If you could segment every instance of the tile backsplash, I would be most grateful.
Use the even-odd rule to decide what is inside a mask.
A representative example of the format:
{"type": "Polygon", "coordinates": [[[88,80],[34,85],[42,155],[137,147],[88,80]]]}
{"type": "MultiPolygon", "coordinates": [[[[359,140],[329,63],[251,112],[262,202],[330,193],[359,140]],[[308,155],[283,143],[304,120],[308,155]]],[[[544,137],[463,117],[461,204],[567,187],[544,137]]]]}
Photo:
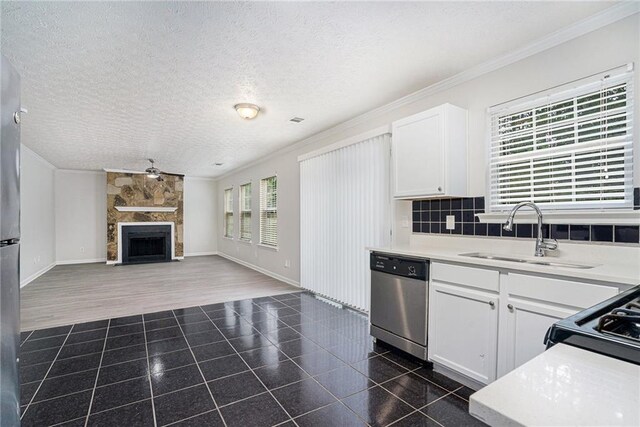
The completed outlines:
{"type": "MultiPolygon", "coordinates": [[[[537,237],[537,224],[515,224],[513,231],[507,231],[502,228],[502,224],[494,224],[480,223],[475,214],[485,213],[485,201],[483,196],[482,197],[465,198],[418,200],[412,202],[413,233],[428,233],[446,235],[458,235],[471,236],[533,238],[537,237]],[[455,219],[455,227],[451,230],[446,229],[446,217],[452,215],[455,219]]],[[[543,237],[561,240],[603,242],[611,243],[640,244],[640,226],[618,225],[550,224],[543,224],[543,237]]],[[[640,209],[640,188],[634,188],[634,210],[640,209]]]]}

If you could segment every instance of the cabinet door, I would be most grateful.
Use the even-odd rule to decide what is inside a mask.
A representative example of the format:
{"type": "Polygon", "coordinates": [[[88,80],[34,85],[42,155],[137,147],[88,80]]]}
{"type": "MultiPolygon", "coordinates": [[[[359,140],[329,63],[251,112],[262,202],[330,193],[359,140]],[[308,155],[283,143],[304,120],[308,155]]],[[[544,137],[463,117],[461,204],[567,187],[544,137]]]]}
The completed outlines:
{"type": "Polygon", "coordinates": [[[433,281],[430,285],[429,326],[428,354],[431,361],[438,363],[463,374],[482,383],[487,384],[495,379],[496,373],[497,340],[498,326],[498,296],[487,292],[473,290],[433,281]]]}
{"type": "Polygon", "coordinates": [[[505,374],[545,351],[544,339],[546,332],[553,324],[559,320],[576,313],[578,310],[536,302],[507,297],[505,322],[506,326],[505,372],[500,373],[505,374]]]}
{"type": "Polygon", "coordinates": [[[444,129],[443,122],[444,114],[442,108],[437,108],[397,121],[393,123],[392,146],[393,154],[395,197],[440,195],[445,193],[444,170],[444,129]]]}

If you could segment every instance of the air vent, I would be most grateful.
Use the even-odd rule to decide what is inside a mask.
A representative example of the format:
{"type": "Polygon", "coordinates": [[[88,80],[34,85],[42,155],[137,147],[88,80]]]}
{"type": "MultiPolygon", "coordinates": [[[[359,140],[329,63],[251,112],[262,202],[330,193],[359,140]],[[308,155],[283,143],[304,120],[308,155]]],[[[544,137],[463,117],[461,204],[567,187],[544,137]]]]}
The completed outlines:
{"type": "Polygon", "coordinates": [[[290,122],[299,123],[303,121],[304,119],[305,118],[295,117],[290,119],[290,122]]]}

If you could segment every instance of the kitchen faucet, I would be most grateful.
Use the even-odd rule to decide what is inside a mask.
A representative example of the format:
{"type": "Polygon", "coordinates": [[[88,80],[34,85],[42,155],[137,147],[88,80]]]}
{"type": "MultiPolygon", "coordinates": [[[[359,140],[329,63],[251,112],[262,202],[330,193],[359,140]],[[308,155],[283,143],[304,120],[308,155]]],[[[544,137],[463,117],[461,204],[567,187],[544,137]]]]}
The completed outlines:
{"type": "Polygon", "coordinates": [[[506,222],[503,227],[504,230],[511,231],[513,227],[514,218],[517,211],[521,208],[525,206],[532,208],[537,213],[537,235],[535,251],[535,257],[545,257],[545,250],[556,250],[558,246],[557,240],[553,239],[544,239],[542,229],[542,213],[536,204],[532,202],[521,202],[514,206],[509,215],[506,222]]]}

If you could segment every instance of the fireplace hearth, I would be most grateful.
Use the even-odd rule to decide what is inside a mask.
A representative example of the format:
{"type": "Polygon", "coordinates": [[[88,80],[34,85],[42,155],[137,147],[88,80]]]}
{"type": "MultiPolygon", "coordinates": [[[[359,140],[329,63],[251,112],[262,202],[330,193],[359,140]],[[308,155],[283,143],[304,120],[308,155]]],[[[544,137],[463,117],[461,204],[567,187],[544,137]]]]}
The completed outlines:
{"type": "Polygon", "coordinates": [[[166,262],[171,261],[172,257],[171,250],[171,234],[172,230],[170,225],[134,225],[122,227],[122,264],[130,264],[160,262],[166,262]]]}

